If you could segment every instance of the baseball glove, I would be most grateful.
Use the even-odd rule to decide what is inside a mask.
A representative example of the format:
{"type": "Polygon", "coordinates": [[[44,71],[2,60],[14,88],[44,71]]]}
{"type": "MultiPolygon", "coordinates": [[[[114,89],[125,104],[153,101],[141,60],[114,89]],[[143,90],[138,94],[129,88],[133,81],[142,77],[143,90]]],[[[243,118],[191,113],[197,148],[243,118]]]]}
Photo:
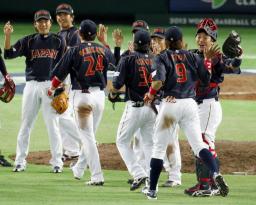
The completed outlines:
{"type": "Polygon", "coordinates": [[[115,93],[109,92],[108,97],[108,99],[111,103],[112,101],[112,107],[114,111],[115,109],[115,103],[118,102],[125,102],[125,98],[123,98],[125,97],[121,98],[121,95],[125,95],[125,92],[117,92],[115,93]]]}
{"type": "Polygon", "coordinates": [[[240,35],[235,31],[233,31],[229,34],[228,38],[224,41],[223,47],[222,45],[222,50],[225,56],[227,56],[229,58],[233,58],[241,56],[243,51],[241,47],[240,48],[241,39],[240,35]]]}
{"type": "Polygon", "coordinates": [[[58,114],[62,114],[63,113],[67,110],[68,106],[68,95],[65,90],[64,88],[57,88],[54,93],[54,96],[52,100],[51,105],[56,111],[58,114]]]}
{"type": "Polygon", "coordinates": [[[13,98],[15,94],[15,87],[16,87],[14,82],[9,75],[5,75],[7,76],[4,76],[5,81],[2,88],[0,88],[0,100],[6,103],[10,102],[13,98]]]}
{"type": "Polygon", "coordinates": [[[122,95],[126,94],[123,92],[111,93],[111,91],[108,95],[108,100],[113,103],[119,102],[123,102],[126,100],[123,98],[121,98],[121,94],[122,95]]]}

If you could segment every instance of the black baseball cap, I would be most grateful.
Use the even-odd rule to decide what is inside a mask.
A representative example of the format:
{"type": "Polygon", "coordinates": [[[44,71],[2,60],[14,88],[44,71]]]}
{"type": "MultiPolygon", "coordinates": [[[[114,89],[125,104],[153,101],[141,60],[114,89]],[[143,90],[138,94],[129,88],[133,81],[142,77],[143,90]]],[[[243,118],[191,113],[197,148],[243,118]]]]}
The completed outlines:
{"type": "Polygon", "coordinates": [[[155,28],[151,36],[151,38],[157,37],[163,39],[165,38],[165,29],[163,28],[155,28]]]}
{"type": "Polygon", "coordinates": [[[36,12],[35,11],[34,17],[34,21],[37,21],[41,19],[52,20],[51,16],[49,11],[45,10],[40,10],[36,12]]]}
{"type": "Polygon", "coordinates": [[[175,42],[179,40],[182,40],[183,36],[182,32],[180,28],[175,26],[171,26],[173,27],[169,27],[166,31],[165,35],[165,39],[172,42],[175,42]]]}
{"type": "Polygon", "coordinates": [[[150,34],[148,31],[142,30],[137,31],[134,35],[134,43],[136,43],[138,45],[142,46],[148,44],[150,44],[151,39],[150,34]]]}
{"type": "Polygon", "coordinates": [[[133,22],[132,27],[132,33],[134,33],[138,31],[139,30],[144,30],[149,31],[149,27],[147,23],[145,21],[141,20],[135,20],[137,21],[133,22]]]}
{"type": "Polygon", "coordinates": [[[64,3],[59,5],[58,5],[56,9],[56,15],[58,15],[60,13],[64,13],[68,14],[73,15],[74,12],[72,7],[71,6],[71,5],[64,3]]]}
{"type": "Polygon", "coordinates": [[[83,20],[80,25],[80,28],[79,29],[81,33],[87,36],[91,36],[96,34],[97,30],[97,25],[92,20],[86,19],[87,20],[83,20]]]}

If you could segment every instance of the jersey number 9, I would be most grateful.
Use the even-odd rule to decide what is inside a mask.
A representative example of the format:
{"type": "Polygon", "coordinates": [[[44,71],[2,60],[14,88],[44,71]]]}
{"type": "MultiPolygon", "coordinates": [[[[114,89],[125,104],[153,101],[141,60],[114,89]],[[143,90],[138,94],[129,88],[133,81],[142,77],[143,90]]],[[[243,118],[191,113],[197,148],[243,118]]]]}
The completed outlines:
{"type": "Polygon", "coordinates": [[[183,63],[179,63],[175,65],[177,77],[177,83],[183,83],[187,81],[186,68],[184,64],[183,63]]]}

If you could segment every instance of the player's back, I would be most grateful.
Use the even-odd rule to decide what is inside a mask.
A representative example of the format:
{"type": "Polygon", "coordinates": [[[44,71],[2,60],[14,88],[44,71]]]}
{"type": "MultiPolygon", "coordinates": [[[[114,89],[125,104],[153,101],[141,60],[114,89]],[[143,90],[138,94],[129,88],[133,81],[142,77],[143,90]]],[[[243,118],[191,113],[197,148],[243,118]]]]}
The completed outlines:
{"type": "Polygon", "coordinates": [[[203,62],[198,56],[188,51],[184,50],[166,50],[157,57],[158,60],[164,63],[161,65],[165,67],[159,69],[164,69],[165,81],[163,88],[164,92],[164,96],[173,96],[178,99],[183,98],[195,98],[195,82],[199,79],[205,82],[208,82],[210,76],[208,72],[204,67],[203,62]]]}
{"type": "MultiPolygon", "coordinates": [[[[107,69],[109,64],[111,60],[111,51],[106,48],[96,43],[92,42],[85,42],[80,44],[76,47],[71,48],[71,53],[73,52],[72,56],[73,64],[73,70],[71,73],[71,79],[75,78],[78,82],[80,87],[78,88],[86,89],[91,86],[97,86],[101,87],[101,89],[105,88],[107,81],[107,69]]],[[[72,89],[77,89],[76,87],[72,89]]]]}
{"type": "Polygon", "coordinates": [[[129,55],[125,57],[124,58],[121,63],[125,66],[126,74],[125,79],[125,83],[127,91],[128,96],[134,101],[139,101],[143,100],[144,94],[147,92],[151,82],[152,63],[153,55],[148,54],[135,51],[129,55]]]}

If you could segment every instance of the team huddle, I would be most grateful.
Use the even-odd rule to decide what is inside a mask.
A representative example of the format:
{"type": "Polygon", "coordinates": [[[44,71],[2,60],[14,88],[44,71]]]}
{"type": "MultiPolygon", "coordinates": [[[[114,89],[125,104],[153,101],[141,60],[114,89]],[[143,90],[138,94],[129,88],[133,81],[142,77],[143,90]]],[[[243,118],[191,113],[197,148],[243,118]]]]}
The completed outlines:
{"type": "MultiPolygon", "coordinates": [[[[148,24],[142,20],[135,21],[132,26],[133,42],[129,44],[129,48],[121,54],[121,46],[123,42],[122,30],[115,29],[112,35],[115,43],[115,47],[112,52],[107,40],[107,27],[101,24],[97,26],[92,20],[87,19],[82,21],[78,30],[73,24],[74,12],[71,6],[67,4],[60,4],[56,9],[56,18],[61,30],[56,34],[50,32],[52,21],[50,13],[46,10],[38,10],[34,16],[34,25],[36,33],[24,37],[12,45],[11,38],[13,27],[8,21],[4,27],[5,40],[4,45],[4,59],[11,59],[21,56],[26,57],[26,84],[23,92],[22,105],[22,120],[17,139],[16,157],[13,172],[25,171],[31,131],[41,106],[49,137],[51,154],[50,164],[54,173],[61,173],[63,169],[63,162],[68,159],[77,159],[76,163],[72,164],[71,169],[75,179],[81,179],[88,166],[92,177],[86,184],[93,186],[104,186],[104,180],[96,140],[96,132],[103,114],[105,103],[105,90],[108,94],[108,99],[113,103],[123,101],[119,96],[120,90],[125,86],[125,108],[118,127],[116,139],[116,146],[132,178],[129,182],[131,192],[143,186],[142,191],[149,199],[157,199],[159,177],[163,167],[168,173],[168,180],[161,186],[170,187],[181,185],[181,158],[178,137],[179,128],[183,130],[195,156],[197,184],[185,190],[185,194],[192,196],[228,196],[229,188],[220,172],[219,162],[215,147],[215,135],[222,118],[222,111],[219,99],[219,84],[223,82],[225,73],[240,73],[242,50],[240,46],[240,36],[233,31],[223,45],[223,55],[216,43],[218,27],[212,19],[203,19],[198,23],[195,38],[198,48],[187,51],[181,28],[174,26],[167,28],[156,28],[150,35],[148,24]],[[111,90],[106,90],[108,69],[114,71],[111,90]],[[96,37],[100,43],[95,42],[96,37]],[[171,152],[167,151],[171,146],[171,152]]],[[[5,81],[5,87],[0,90],[0,99],[5,102],[9,102],[12,98],[15,91],[15,86],[6,70],[3,60],[0,58],[0,69],[5,81]]]]}

